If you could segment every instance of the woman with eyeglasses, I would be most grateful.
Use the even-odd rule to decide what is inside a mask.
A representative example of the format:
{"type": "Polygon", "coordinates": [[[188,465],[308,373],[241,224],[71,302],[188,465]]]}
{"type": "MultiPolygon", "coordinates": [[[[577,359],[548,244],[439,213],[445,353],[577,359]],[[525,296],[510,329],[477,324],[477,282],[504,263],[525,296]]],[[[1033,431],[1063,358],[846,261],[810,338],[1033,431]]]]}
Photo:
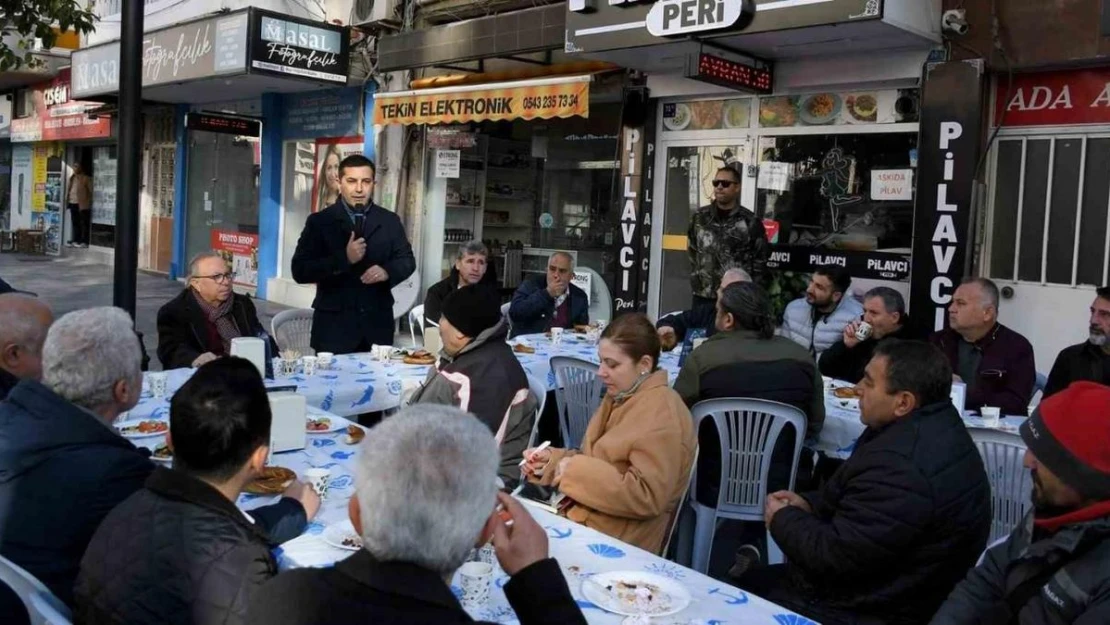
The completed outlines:
{"type": "Polygon", "coordinates": [[[234,293],[232,288],[235,275],[230,269],[227,260],[217,252],[204,252],[194,257],[190,263],[188,285],[181,294],[162,306],[157,316],[158,338],[157,354],[164,370],[191,367],[195,368],[230,353],[231,339],[242,337],[259,337],[269,341],[271,354],[277,354],[277,345],[268,336],[258,318],[256,309],[250,297],[234,293]]]}
{"type": "Polygon", "coordinates": [[[643,314],[626,314],[614,320],[606,329],[599,344],[600,365],[598,374],[606,389],[605,397],[590,421],[581,444],[581,451],[560,449],[525,450],[524,474],[530,481],[557,488],[565,497],[558,507],[567,518],[654,553],[660,553],[666,542],[667,532],[688,483],[696,445],[693,420],[681,397],[669,387],[667,371],[659,369],[660,340],[652,323],[643,314]]]}

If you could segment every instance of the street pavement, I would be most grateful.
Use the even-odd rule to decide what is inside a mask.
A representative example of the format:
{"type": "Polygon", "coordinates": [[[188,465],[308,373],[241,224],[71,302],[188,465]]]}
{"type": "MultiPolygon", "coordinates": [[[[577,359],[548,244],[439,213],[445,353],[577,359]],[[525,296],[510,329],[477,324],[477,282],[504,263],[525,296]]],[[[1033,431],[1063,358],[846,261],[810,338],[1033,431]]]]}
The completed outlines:
{"type": "MultiPolygon", "coordinates": [[[[113,296],[112,277],[112,266],[88,261],[75,256],[55,257],[32,256],[6,253],[0,255],[0,276],[16,289],[34,292],[51,306],[57,318],[70,311],[91,307],[112,305],[113,296]]],[[[142,333],[147,353],[151,358],[150,367],[153,371],[161,367],[156,356],[157,340],[156,318],[159,308],[182,290],[183,283],[169,280],[164,276],[139,272],[137,280],[136,323],[138,331],[142,333]]],[[[288,307],[262,300],[254,300],[261,323],[269,332],[272,316],[288,307]]]]}

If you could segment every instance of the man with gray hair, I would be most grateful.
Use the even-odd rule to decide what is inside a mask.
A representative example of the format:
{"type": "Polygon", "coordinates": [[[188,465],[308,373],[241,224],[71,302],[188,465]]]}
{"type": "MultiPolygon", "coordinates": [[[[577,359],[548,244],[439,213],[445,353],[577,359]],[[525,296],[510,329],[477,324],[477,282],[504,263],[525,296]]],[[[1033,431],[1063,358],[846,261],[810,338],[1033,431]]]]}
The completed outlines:
{"type": "Polygon", "coordinates": [[[259,337],[267,341],[272,354],[277,354],[277,347],[268,336],[258,318],[256,309],[250,297],[232,291],[235,272],[231,271],[227,261],[219,253],[208,251],[195,255],[190,263],[188,285],[181,293],[161,307],[157,315],[158,343],[157,353],[164,369],[198,367],[230,352],[230,343],[235,337],[259,337]]]}
{"type": "Polygon", "coordinates": [[[424,328],[438,325],[442,313],[443,303],[451,293],[463,287],[476,285],[496,289],[495,273],[489,263],[489,250],[481,240],[471,240],[459,246],[456,260],[448,276],[444,279],[428,288],[424,303],[424,328]]]}
{"type": "Polygon", "coordinates": [[[48,330],[42,353],[42,382],[26,379],[20,382],[0,406],[0,492],[0,554],[32,573],[63,601],[72,606],[74,584],[80,561],[94,532],[108,512],[141,487],[154,468],[147,452],[141,451],[114,431],[110,424],[137,404],[142,390],[141,351],[130,317],[121,308],[103,307],[72,312],[60,318],[48,330]]]}
{"type": "Polygon", "coordinates": [[[411,407],[371,429],[361,447],[355,493],[347,508],[353,525],[362,538],[363,549],[329,569],[298,569],[281,574],[256,593],[248,614],[248,623],[271,625],[360,625],[368,623],[404,623],[408,625],[445,625],[473,623],[450,589],[450,579],[474,548],[492,540],[499,564],[511,578],[503,589],[521,625],[573,625],[586,623],[572,596],[557,562],[548,557],[547,534],[518,502],[495,487],[499,453],[489,429],[472,416],[449,406],[422,405],[411,407]],[[511,526],[501,514],[511,517],[511,526]],[[496,511],[499,502],[505,511],[496,511]]]}
{"type": "Polygon", "coordinates": [[[954,379],[967,385],[965,406],[970,410],[978,410],[983,406],[999,407],[1004,415],[1027,415],[1036,380],[1035,360],[1032,346],[1025,337],[998,322],[999,290],[991,280],[979,277],[965,278],[953,294],[949,310],[949,327],[932,335],[929,341],[943,351],[954,372],[954,379]]]}
{"type": "MultiPolygon", "coordinates": [[[[684,341],[689,331],[700,329],[706,330],[706,337],[711,336],[717,331],[715,323],[716,312],[715,308],[701,306],[677,313],[667,315],[659,319],[656,325],[663,351],[669,351],[684,341]]],[[[734,266],[726,269],[722,276],[717,292],[718,299],[725,288],[731,284],[742,282],[751,282],[751,275],[742,268],[734,266]]]]}
{"type": "Polygon", "coordinates": [[[889,287],[880,286],[870,290],[864,295],[862,320],[856,320],[846,326],[842,338],[823,353],[819,360],[819,368],[822,375],[854,383],[863,379],[864,373],[877,345],[882,341],[891,337],[903,340],[912,339],[904,298],[901,293],[889,287]]]}
{"type": "Polygon", "coordinates": [[[0,294],[0,400],[3,400],[21,379],[40,380],[42,373],[42,347],[49,327],[53,321],[53,313],[45,303],[33,297],[17,293],[0,294]]]}
{"type": "Polygon", "coordinates": [[[553,327],[572,328],[577,325],[589,324],[589,301],[585,292],[571,283],[574,276],[574,259],[568,252],[560,251],[553,253],[549,259],[546,274],[536,274],[529,277],[520,284],[514,294],[509,312],[513,336],[546,332],[553,327]]]}

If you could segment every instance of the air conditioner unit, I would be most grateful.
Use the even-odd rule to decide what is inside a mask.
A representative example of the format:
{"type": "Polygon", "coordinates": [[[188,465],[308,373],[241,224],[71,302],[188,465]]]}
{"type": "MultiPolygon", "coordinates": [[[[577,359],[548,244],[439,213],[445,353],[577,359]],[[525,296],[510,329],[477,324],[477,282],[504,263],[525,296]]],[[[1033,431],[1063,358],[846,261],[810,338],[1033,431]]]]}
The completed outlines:
{"type": "Polygon", "coordinates": [[[394,27],[398,26],[400,22],[399,8],[401,4],[400,0],[353,0],[353,14],[351,26],[363,26],[386,25],[394,27]]]}

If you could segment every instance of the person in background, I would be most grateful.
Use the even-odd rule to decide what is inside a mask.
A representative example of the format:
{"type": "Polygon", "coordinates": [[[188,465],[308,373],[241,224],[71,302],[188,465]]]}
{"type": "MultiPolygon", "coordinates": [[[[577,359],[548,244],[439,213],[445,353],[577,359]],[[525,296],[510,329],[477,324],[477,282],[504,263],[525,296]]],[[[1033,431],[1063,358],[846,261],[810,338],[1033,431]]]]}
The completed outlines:
{"type": "Polygon", "coordinates": [[[841,339],[826,350],[820,357],[819,368],[823,376],[855,383],[860,381],[877,345],[888,338],[905,339],[911,338],[904,300],[900,292],[888,287],[875,287],[864,295],[862,321],[854,321],[845,327],[841,339]],[[857,336],[862,323],[870,325],[870,335],[862,340],[857,336]]]}
{"type": "Polygon", "coordinates": [[[748,272],[754,281],[762,284],[767,278],[766,264],[770,250],[762,221],[751,211],[741,205],[740,200],[742,180],[741,173],[731,166],[725,166],[718,169],[713,178],[713,202],[698,209],[692,216],[687,235],[688,249],[691,270],[690,279],[693,298],[691,308],[703,310],[698,315],[711,315],[716,303],[716,289],[727,266],[738,266],[748,272]]]}
{"type": "Polygon", "coordinates": [[[785,309],[783,324],[780,333],[808,349],[815,359],[819,359],[824,351],[840,340],[846,326],[858,320],[863,313],[863,306],[850,295],[851,277],[846,268],[835,265],[829,265],[818,269],[813,273],[804,297],[790,302],[785,309]]]}
{"type": "Polygon", "coordinates": [[[660,351],[658,333],[644,314],[632,313],[620,316],[605,328],[598,349],[600,364],[598,374],[607,392],[585,431],[580,452],[568,449],[525,450],[524,472],[528,480],[555,487],[573,503],[561,509],[567,518],[657,554],[665,544],[667,529],[685,491],[692,466],[696,443],[692,418],[681,397],[669,388],[667,372],[657,368],[660,351]]]}
{"type": "Polygon", "coordinates": [[[1105,385],[1110,385],[1110,309],[1110,287],[1102,287],[1096,290],[1096,297],[1091,305],[1087,341],[1063,349],[1057,357],[1049,374],[1042,398],[1046,398],[1063,390],[1075,381],[1084,380],[1092,381],[1105,385]]]}
{"type": "Polygon", "coordinates": [[[130,317],[121,308],[101,307],[67,313],[50,327],[43,348],[43,382],[23,379],[0,405],[0,491],[0,554],[34,575],[67,605],[73,605],[73,587],[82,555],[101,520],[122,501],[142,487],[154,468],[146,450],[141,451],[111,428],[119,416],[137,405],[141,392],[140,350],[130,317]]]}
{"type": "Polygon", "coordinates": [[[450,588],[453,573],[463,565],[472,549],[492,541],[500,566],[511,578],[502,588],[521,625],[585,625],[586,621],[577,606],[557,561],[548,557],[547,533],[515,499],[498,491],[495,482],[498,452],[488,428],[466,413],[448,406],[423,405],[408,407],[370,430],[361,446],[354,494],[347,506],[353,526],[362,538],[363,548],[330,568],[304,568],[283,572],[252,597],[247,622],[256,625],[362,625],[372,623],[403,623],[407,625],[460,625],[473,623],[450,588]],[[510,527],[494,509],[500,503],[513,521],[510,527]]]}
{"type": "Polygon", "coordinates": [[[508,484],[519,479],[520,473],[518,462],[529,440],[534,420],[537,399],[532,398],[526,373],[506,341],[509,322],[501,315],[498,297],[494,291],[480,285],[461,287],[449,294],[443,304],[440,333],[443,344],[442,354],[436,365],[429,370],[425,383],[412,398],[411,404],[431,403],[455,406],[478,417],[491,431],[500,447],[499,476],[508,484]]]}
{"type": "Polygon", "coordinates": [[[924,342],[890,340],[878,345],[859,388],[861,420],[867,426],[851,456],[820,490],[802,495],[787,491],[772,492],[765,501],[765,523],[787,560],[787,564],[750,569],[738,582],[739,587],[827,625],[867,623],[906,625],[924,624],[979,556],[987,542],[991,524],[991,489],[979,452],[949,398],[953,375],[942,353],[924,342]]]}
{"type": "Polygon", "coordinates": [[[4,399],[21,379],[40,380],[42,375],[42,349],[48,329],[53,322],[53,314],[50,308],[42,301],[32,297],[16,293],[0,294],[0,400],[4,399]]]}
{"type": "Polygon", "coordinates": [[[1110,513],[1110,440],[1091,433],[1110,431],[1110,388],[1090,381],[1079,381],[1053,396],[1044,399],[1019,429],[1026,446],[1023,465],[1030,470],[1033,486],[1031,511],[1006,539],[992,545],[932,618],[932,625],[977,625],[983,623],[1011,623],[1017,625],[1075,624],[1080,625],[1110,623],[1110,513]]]}
{"type": "MultiPolygon", "coordinates": [[[[706,336],[712,336],[716,331],[716,308],[709,308],[702,306],[664,317],[658,320],[656,324],[663,351],[668,351],[684,341],[688,332],[697,329],[706,329],[706,336]]],[[[739,282],[750,282],[751,278],[747,271],[737,267],[733,267],[726,270],[722,276],[720,284],[717,290],[717,298],[719,298],[722,290],[731,284],[739,282]]]]}
{"type": "Polygon", "coordinates": [[[589,304],[587,296],[583,290],[571,283],[574,275],[574,261],[570,254],[561,251],[553,253],[549,259],[546,275],[531,275],[521,283],[514,294],[509,311],[513,336],[546,332],[553,327],[568,328],[589,323],[589,304]]]}
{"type": "Polygon", "coordinates": [[[222,256],[210,250],[194,256],[189,265],[188,286],[178,295],[160,308],[157,317],[158,340],[157,355],[165,370],[188,367],[197,367],[229,354],[232,339],[240,337],[265,337],[269,342],[272,356],[278,353],[277,345],[269,338],[258,318],[254,303],[249,296],[233,292],[232,285],[235,276],[222,256]]]}
{"type": "Polygon", "coordinates": [[[459,246],[457,257],[448,277],[428,288],[424,303],[424,328],[433,327],[439,323],[444,301],[451,293],[466,286],[475,285],[496,289],[496,283],[492,267],[488,265],[489,255],[488,248],[479,240],[472,240],[459,246]]]}
{"type": "Polygon", "coordinates": [[[335,204],[308,216],[291,261],[292,276],[300,284],[316,283],[311,345],[314,350],[342,354],[370,351],[372,345],[392,345],[394,329],[392,288],[408,279],[416,271],[415,259],[400,217],[372,201],[376,168],[372,161],[361,155],[350,155],[339,164],[340,198],[335,204]]]}
{"type": "Polygon", "coordinates": [[[75,163],[73,167],[73,173],[69,180],[67,194],[67,206],[70,212],[72,228],[72,238],[67,242],[67,246],[87,248],[90,241],[91,215],[91,207],[93,195],[93,187],[92,178],[86,173],[80,163],[75,163]]]}
{"type": "Polygon", "coordinates": [[[143,487],[108,514],[94,535],[83,558],[76,586],[76,621],[86,625],[125,625],[143,623],[194,625],[235,625],[243,623],[251,596],[269,579],[277,575],[278,566],[271,552],[280,542],[301,534],[321,503],[313,489],[295,480],[278,503],[244,513],[235,506],[239,495],[266,464],[272,416],[264,384],[256,368],[247,360],[231,357],[204,364],[174,395],[171,402],[172,423],[167,442],[173,451],[173,469],[158,467],[143,487]]]}
{"type": "Polygon", "coordinates": [[[993,282],[985,278],[966,278],[955,291],[949,309],[949,328],[933,334],[929,340],[944,352],[955,375],[954,379],[967,385],[965,405],[968,410],[977,410],[983,406],[999,407],[1004,415],[1027,415],[1036,380],[1035,362],[1033,348],[1026,338],[998,322],[999,290],[993,282]]]}

